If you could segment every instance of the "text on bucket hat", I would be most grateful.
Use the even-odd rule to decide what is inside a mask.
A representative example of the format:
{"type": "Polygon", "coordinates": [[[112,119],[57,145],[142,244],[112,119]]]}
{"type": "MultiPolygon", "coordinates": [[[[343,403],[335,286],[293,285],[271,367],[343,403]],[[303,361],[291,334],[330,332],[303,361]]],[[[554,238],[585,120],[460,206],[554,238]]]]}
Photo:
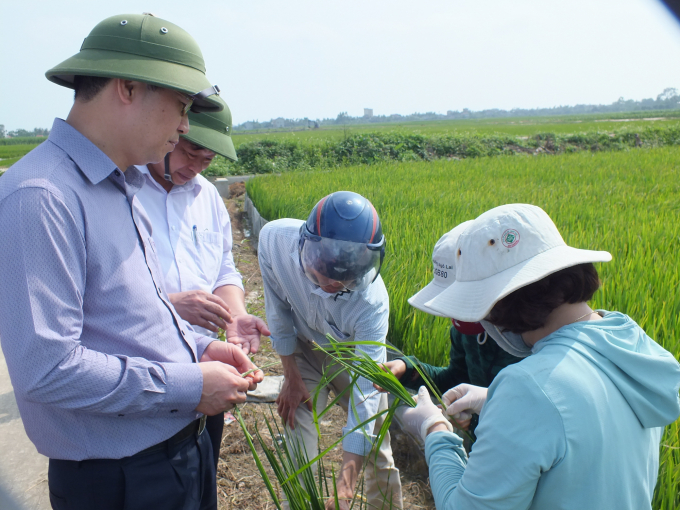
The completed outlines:
{"type": "Polygon", "coordinates": [[[194,38],[181,28],[167,21],[149,14],[124,14],[108,18],[97,24],[83,42],[79,52],[46,72],[46,77],[52,82],[70,88],[74,88],[74,75],[108,78],[118,78],[138,81],[180,91],[194,97],[194,111],[219,111],[224,106],[213,98],[220,91],[207,80],[204,60],[200,49],[194,38]]]}
{"type": "Polygon", "coordinates": [[[456,281],[444,291],[428,302],[426,306],[446,315],[465,321],[475,322],[485,318],[497,301],[518,289],[535,282],[564,268],[591,262],[608,262],[612,257],[608,252],[579,249],[567,246],[550,217],[539,207],[527,204],[510,204],[494,208],[477,217],[459,238],[456,255],[456,281]]]}
{"type": "Polygon", "coordinates": [[[437,316],[448,317],[440,312],[433,310],[424,304],[429,301],[449,287],[455,281],[456,275],[456,247],[459,237],[472,222],[472,219],[458,225],[448,232],[443,235],[437,242],[432,253],[433,273],[433,278],[431,282],[408,300],[409,304],[414,307],[429,314],[437,316]]]}

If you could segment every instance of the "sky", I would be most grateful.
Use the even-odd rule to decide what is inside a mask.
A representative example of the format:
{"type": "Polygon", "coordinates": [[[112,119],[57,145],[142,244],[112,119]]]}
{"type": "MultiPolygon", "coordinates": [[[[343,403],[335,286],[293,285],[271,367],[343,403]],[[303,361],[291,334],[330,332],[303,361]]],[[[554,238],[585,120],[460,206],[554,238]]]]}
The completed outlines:
{"type": "Polygon", "coordinates": [[[266,121],[272,118],[335,118],[340,111],[355,116],[372,107],[375,115],[434,111],[530,108],[582,104],[610,104],[620,97],[637,100],[656,96],[667,87],[680,88],[680,26],[658,0],[389,0],[287,0],[203,0],[195,3],[164,0],[101,2],[74,0],[20,2],[16,0],[0,1],[0,105],[0,122],[8,129],[50,127],[55,117],[66,118],[73,100],[72,91],[47,81],[44,72],[77,52],[84,38],[98,22],[112,15],[149,11],[180,26],[194,36],[203,51],[209,79],[219,85],[237,124],[250,120],[266,121]]]}

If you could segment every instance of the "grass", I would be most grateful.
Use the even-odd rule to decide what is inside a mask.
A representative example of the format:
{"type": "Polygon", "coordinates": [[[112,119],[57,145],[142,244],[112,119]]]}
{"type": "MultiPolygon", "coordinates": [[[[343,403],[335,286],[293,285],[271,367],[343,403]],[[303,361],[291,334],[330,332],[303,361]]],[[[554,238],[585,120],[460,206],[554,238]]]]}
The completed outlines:
{"type": "Polygon", "coordinates": [[[36,147],[36,145],[26,144],[17,144],[15,145],[0,145],[0,159],[11,158],[19,157],[24,155],[36,147]]]}
{"type": "Polygon", "coordinates": [[[23,145],[28,145],[35,146],[41,143],[46,140],[46,137],[34,137],[24,137],[4,138],[0,138],[0,146],[23,145]]]}
{"type": "MultiPolygon", "coordinates": [[[[25,144],[0,145],[0,168],[7,168],[21,159],[26,154],[36,147],[36,144],[25,144]]],[[[4,139],[0,139],[1,142],[4,139]]]]}
{"type": "Polygon", "coordinates": [[[23,156],[19,157],[4,159],[0,159],[0,168],[7,169],[21,159],[23,156]]]}
{"type": "Polygon", "coordinates": [[[0,168],[7,168],[19,161],[22,157],[33,149],[39,144],[43,142],[46,138],[40,137],[18,137],[16,138],[0,138],[0,168]]]}
{"type": "MultiPolygon", "coordinates": [[[[674,110],[544,117],[527,117],[467,120],[444,120],[417,122],[325,126],[317,130],[276,130],[264,132],[236,132],[232,138],[237,149],[242,146],[242,152],[262,141],[299,144],[302,148],[317,153],[317,157],[310,160],[302,167],[307,169],[318,165],[318,160],[328,144],[336,144],[350,137],[361,137],[374,133],[388,134],[394,136],[417,135],[422,137],[489,138],[514,138],[519,145],[530,145],[523,140],[533,138],[538,134],[560,136],[572,135],[580,137],[586,134],[601,133],[607,135],[615,132],[634,133],[650,128],[680,129],[680,111],[674,110]],[[658,118],[658,120],[643,120],[647,118],[658,118]]],[[[253,165],[261,172],[275,172],[300,168],[300,161],[265,155],[265,157],[246,166],[232,164],[219,155],[203,175],[216,176],[233,175],[253,172],[253,165]]],[[[0,138],[0,167],[9,167],[46,138],[34,137],[0,138]]]]}
{"type": "MultiPolygon", "coordinates": [[[[610,123],[596,121],[525,125],[520,121],[506,121],[493,126],[480,121],[467,125],[469,130],[443,129],[441,124],[429,131],[414,130],[414,126],[386,126],[380,131],[373,125],[347,132],[328,130],[325,137],[321,132],[301,132],[300,137],[295,133],[275,133],[268,137],[253,135],[249,140],[238,145],[238,161],[234,163],[218,156],[206,171],[206,175],[226,175],[270,173],[340,167],[360,163],[371,164],[389,160],[404,161],[433,160],[442,158],[459,159],[488,156],[527,154],[557,154],[582,151],[625,151],[636,148],[680,145],[680,122],[676,119],[663,119],[658,121],[642,121],[610,123]]],[[[450,121],[450,125],[459,125],[461,121],[450,121]]]]}
{"type": "MultiPolygon", "coordinates": [[[[674,248],[680,237],[680,183],[677,177],[680,147],[602,153],[580,153],[555,156],[476,158],[468,160],[400,163],[393,162],[308,172],[295,172],[252,179],[247,184],[248,193],[263,216],[268,219],[284,217],[304,218],[321,196],[342,189],[357,191],[372,201],[380,215],[387,243],[387,251],[382,273],[390,296],[390,341],[406,353],[416,355],[425,362],[442,365],[447,363],[449,321],[414,310],[406,300],[431,279],[431,250],[438,238],[457,224],[498,205],[516,202],[532,203],[541,207],[551,216],[568,244],[578,247],[611,251],[613,262],[597,265],[604,286],[594,297],[592,306],[627,313],[652,337],[677,357],[680,352],[680,251],[674,248]]],[[[680,422],[666,427],[661,452],[661,465],[654,509],[680,508],[680,422]]]]}
{"type": "Polygon", "coordinates": [[[286,128],[256,131],[236,131],[232,137],[235,145],[263,140],[296,140],[307,143],[315,143],[325,140],[341,140],[352,134],[363,134],[379,131],[410,133],[417,133],[425,135],[441,135],[463,133],[493,134],[498,133],[521,136],[532,136],[539,132],[550,132],[562,134],[600,130],[604,131],[620,129],[624,124],[634,129],[640,129],[651,125],[662,126],[672,123],[677,123],[680,119],[680,110],[655,111],[540,117],[520,117],[465,120],[444,120],[343,125],[330,125],[315,129],[286,128]],[[657,118],[653,121],[643,119],[657,118]]]}

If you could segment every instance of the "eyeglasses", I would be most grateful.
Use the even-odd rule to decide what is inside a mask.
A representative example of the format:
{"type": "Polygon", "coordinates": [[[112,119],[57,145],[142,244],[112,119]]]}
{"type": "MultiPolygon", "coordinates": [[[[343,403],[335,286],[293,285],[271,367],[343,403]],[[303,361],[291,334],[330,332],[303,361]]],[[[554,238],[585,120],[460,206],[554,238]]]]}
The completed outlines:
{"type": "Polygon", "coordinates": [[[184,94],[178,92],[177,94],[180,96],[179,102],[182,104],[181,115],[183,117],[188,114],[192,107],[193,106],[194,98],[184,94]]]}

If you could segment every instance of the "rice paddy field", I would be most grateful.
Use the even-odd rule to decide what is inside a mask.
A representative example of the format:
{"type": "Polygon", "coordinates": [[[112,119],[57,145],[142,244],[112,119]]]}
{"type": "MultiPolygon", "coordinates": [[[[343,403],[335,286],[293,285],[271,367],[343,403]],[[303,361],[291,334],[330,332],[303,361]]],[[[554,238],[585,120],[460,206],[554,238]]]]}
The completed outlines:
{"type": "Polygon", "coordinates": [[[36,144],[18,144],[14,145],[0,145],[0,167],[9,167],[20,159],[31,150],[37,146],[36,144]]]}
{"type": "Polygon", "coordinates": [[[489,119],[416,121],[400,123],[376,123],[352,125],[337,125],[323,126],[318,129],[285,128],[256,131],[235,131],[232,136],[235,146],[259,140],[297,141],[304,143],[312,143],[329,140],[340,140],[352,134],[362,134],[380,131],[386,131],[402,133],[417,133],[425,135],[449,135],[463,133],[473,133],[482,135],[501,134],[520,136],[529,136],[546,132],[560,134],[618,130],[622,128],[633,129],[642,129],[650,126],[663,127],[680,122],[680,112],[673,110],[661,111],[608,114],[596,114],[573,116],[499,118],[489,119]]]}
{"type": "Polygon", "coordinates": [[[676,109],[663,112],[642,112],[611,115],[593,115],[437,121],[323,126],[319,129],[290,128],[258,132],[234,132],[233,139],[237,148],[239,160],[234,163],[220,156],[215,158],[203,175],[215,176],[274,173],[325,168],[344,167],[350,164],[370,164],[386,160],[404,161],[431,160],[440,158],[459,159],[495,155],[538,152],[549,154],[585,151],[620,151],[635,148],[680,145],[680,118],[676,109]]]}
{"type": "MultiPolygon", "coordinates": [[[[235,131],[232,137],[235,146],[248,145],[261,141],[276,142],[293,142],[305,146],[322,146],[330,142],[343,140],[350,136],[374,133],[414,134],[426,136],[511,136],[521,140],[541,134],[562,135],[592,133],[606,133],[626,131],[634,132],[650,128],[680,128],[680,111],[674,110],[637,112],[539,117],[526,117],[466,120],[446,120],[323,126],[319,129],[286,128],[262,131],[235,131]]],[[[24,137],[0,139],[0,169],[6,169],[44,140],[44,138],[24,137]]],[[[205,175],[224,175],[241,173],[242,169],[229,164],[224,158],[218,156],[206,171],[205,175]]]]}
{"type": "MultiPolygon", "coordinates": [[[[593,299],[592,306],[627,313],[653,338],[676,356],[680,356],[680,253],[675,243],[680,242],[680,183],[678,179],[680,147],[666,147],[653,149],[636,149],[623,152],[586,152],[558,155],[484,157],[449,161],[442,159],[429,162],[391,162],[257,177],[248,182],[247,190],[260,213],[269,220],[285,217],[304,218],[320,197],[337,190],[353,190],[369,198],[379,212],[387,242],[387,253],[382,273],[390,296],[390,340],[404,351],[430,363],[448,364],[450,322],[416,311],[408,305],[407,299],[431,279],[431,250],[439,237],[460,222],[473,218],[488,209],[506,203],[521,202],[539,205],[551,216],[568,244],[583,248],[611,251],[614,261],[598,266],[603,285],[593,299]]],[[[653,505],[656,510],[680,509],[680,421],[667,427],[661,445],[661,467],[653,505]]]]}

